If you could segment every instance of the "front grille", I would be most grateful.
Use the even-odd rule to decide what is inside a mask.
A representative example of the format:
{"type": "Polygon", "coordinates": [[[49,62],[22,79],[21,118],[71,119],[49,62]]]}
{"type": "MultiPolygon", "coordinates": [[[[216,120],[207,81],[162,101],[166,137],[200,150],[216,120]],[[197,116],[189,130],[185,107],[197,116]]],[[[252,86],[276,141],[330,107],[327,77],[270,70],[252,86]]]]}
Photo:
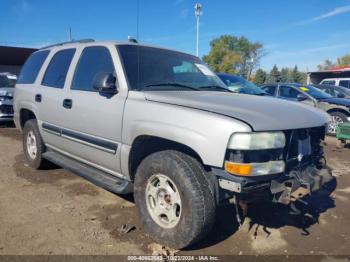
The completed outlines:
{"type": "Polygon", "coordinates": [[[12,114],[14,113],[13,108],[13,106],[11,105],[3,105],[1,106],[0,107],[0,113],[3,114],[12,114]]]}
{"type": "Polygon", "coordinates": [[[325,127],[320,127],[304,129],[288,130],[284,132],[286,136],[286,146],[284,152],[284,159],[286,163],[286,172],[290,171],[298,167],[309,165],[311,163],[318,165],[323,157],[323,148],[321,142],[325,137],[325,127]],[[304,140],[309,138],[310,138],[310,145],[311,147],[309,155],[302,155],[300,151],[299,144],[299,140],[304,140]]]}

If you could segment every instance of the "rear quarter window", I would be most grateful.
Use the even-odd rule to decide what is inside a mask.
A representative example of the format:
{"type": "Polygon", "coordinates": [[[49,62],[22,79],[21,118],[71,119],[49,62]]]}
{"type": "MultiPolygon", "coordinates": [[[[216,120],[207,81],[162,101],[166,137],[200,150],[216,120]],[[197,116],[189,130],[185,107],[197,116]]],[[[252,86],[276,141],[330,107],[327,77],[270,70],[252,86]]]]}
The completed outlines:
{"type": "Polygon", "coordinates": [[[34,83],[39,72],[41,68],[49,53],[48,49],[45,51],[41,51],[33,53],[27,60],[21,70],[21,72],[18,79],[17,84],[30,84],[34,83]]]}

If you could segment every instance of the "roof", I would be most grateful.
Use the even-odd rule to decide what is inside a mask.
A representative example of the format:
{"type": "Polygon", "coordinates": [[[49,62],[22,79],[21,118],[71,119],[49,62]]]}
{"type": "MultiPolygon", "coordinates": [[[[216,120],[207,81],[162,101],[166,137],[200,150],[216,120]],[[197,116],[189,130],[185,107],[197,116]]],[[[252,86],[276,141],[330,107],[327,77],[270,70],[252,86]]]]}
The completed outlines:
{"type": "Polygon", "coordinates": [[[32,48],[18,47],[4,46],[0,46],[0,65],[15,65],[22,66],[26,60],[31,54],[37,50],[38,49],[32,48]]]}
{"type": "Polygon", "coordinates": [[[322,73],[326,73],[343,72],[350,72],[350,64],[349,66],[345,66],[333,67],[327,70],[323,70],[319,71],[308,72],[308,74],[322,73]]]}
{"type": "Polygon", "coordinates": [[[49,49],[47,50],[56,49],[63,49],[68,47],[72,48],[82,46],[87,46],[106,45],[130,45],[146,47],[154,48],[172,51],[188,55],[196,56],[191,54],[179,51],[174,49],[157,46],[131,42],[129,41],[117,41],[113,40],[105,41],[95,41],[92,39],[81,39],[83,40],[79,40],[68,42],[59,43],[44,47],[40,49],[42,50],[49,49]]]}

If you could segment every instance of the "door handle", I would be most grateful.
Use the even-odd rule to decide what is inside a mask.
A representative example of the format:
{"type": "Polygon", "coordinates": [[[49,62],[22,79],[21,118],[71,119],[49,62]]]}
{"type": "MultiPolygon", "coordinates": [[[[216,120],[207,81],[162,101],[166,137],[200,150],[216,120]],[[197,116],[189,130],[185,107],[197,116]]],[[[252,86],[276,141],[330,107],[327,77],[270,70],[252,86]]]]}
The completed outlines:
{"type": "Polygon", "coordinates": [[[63,102],[63,106],[64,108],[71,109],[72,107],[73,102],[72,101],[71,99],[64,99],[63,102]]]}
{"type": "Polygon", "coordinates": [[[39,103],[42,101],[42,95],[40,94],[36,94],[35,97],[35,101],[39,103]]]}

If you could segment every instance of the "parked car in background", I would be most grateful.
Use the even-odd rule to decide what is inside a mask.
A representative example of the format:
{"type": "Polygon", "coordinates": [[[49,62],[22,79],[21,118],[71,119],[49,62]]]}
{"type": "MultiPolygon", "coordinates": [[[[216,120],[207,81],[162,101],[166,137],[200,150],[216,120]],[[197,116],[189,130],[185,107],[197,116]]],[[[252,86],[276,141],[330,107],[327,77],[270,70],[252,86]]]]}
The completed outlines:
{"type": "Polygon", "coordinates": [[[243,78],[239,76],[223,73],[217,73],[218,77],[223,81],[230,91],[237,93],[247,94],[254,95],[266,95],[266,93],[259,87],[243,78]]]}
{"type": "Polygon", "coordinates": [[[342,98],[350,98],[350,89],[346,88],[342,86],[326,85],[311,85],[325,92],[333,97],[342,98]]]}
{"type": "Polygon", "coordinates": [[[329,85],[342,86],[350,89],[350,78],[330,78],[326,79],[323,79],[320,83],[320,85],[329,85]]]}
{"type": "Polygon", "coordinates": [[[12,121],[13,119],[13,102],[14,88],[16,83],[17,77],[18,76],[8,73],[0,73],[0,122],[12,121]]]}
{"type": "MultiPolygon", "coordinates": [[[[297,101],[311,106],[319,108],[331,115],[331,121],[328,127],[328,134],[335,135],[336,133],[336,128],[339,123],[350,122],[350,100],[343,98],[336,98],[313,86],[308,85],[304,85],[292,83],[276,83],[274,84],[266,84],[261,87],[265,92],[272,96],[293,101],[297,101]]],[[[299,117],[303,117],[302,115],[299,117]]]]}

